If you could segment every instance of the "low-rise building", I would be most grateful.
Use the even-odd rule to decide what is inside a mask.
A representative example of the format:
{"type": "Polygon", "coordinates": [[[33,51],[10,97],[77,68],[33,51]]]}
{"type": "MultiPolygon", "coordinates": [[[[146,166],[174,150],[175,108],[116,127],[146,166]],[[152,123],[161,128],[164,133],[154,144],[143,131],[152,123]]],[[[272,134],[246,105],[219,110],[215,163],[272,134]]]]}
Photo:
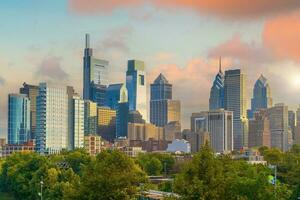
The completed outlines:
{"type": "Polygon", "coordinates": [[[94,156],[101,152],[102,142],[101,137],[96,135],[88,135],[84,137],[84,147],[89,154],[94,156]]]}
{"type": "Polygon", "coordinates": [[[190,143],[186,140],[183,139],[179,140],[181,139],[176,139],[171,142],[173,143],[168,144],[167,152],[171,152],[175,153],[179,152],[184,153],[191,153],[191,147],[190,143]]]}
{"type": "Polygon", "coordinates": [[[35,152],[35,141],[33,140],[29,140],[29,141],[22,144],[7,144],[3,146],[2,147],[2,157],[6,157],[14,153],[24,153],[35,152]]]}

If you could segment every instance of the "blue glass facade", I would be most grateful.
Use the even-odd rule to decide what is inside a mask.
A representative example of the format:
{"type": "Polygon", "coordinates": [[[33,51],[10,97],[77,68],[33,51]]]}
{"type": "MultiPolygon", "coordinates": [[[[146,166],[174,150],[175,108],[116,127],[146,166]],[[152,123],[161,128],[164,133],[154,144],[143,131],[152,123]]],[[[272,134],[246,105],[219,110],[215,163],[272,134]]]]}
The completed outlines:
{"type": "Polygon", "coordinates": [[[26,95],[22,94],[9,94],[8,107],[8,144],[22,144],[30,139],[30,101],[29,99],[26,95]]]}
{"type": "Polygon", "coordinates": [[[221,69],[221,61],[220,63],[220,68],[218,73],[215,78],[215,79],[211,88],[209,102],[209,110],[215,110],[219,109],[224,108],[224,75],[221,69]]]}
{"type": "Polygon", "coordinates": [[[127,137],[128,133],[128,125],[129,107],[128,102],[122,102],[117,105],[116,121],[116,136],[117,138],[122,137],[127,137]]]}
{"type": "Polygon", "coordinates": [[[91,88],[90,96],[90,100],[97,103],[98,106],[105,106],[106,100],[106,91],[107,87],[104,85],[100,85],[92,83],[91,82],[90,90],[91,88]]]}
{"type": "Polygon", "coordinates": [[[106,94],[106,106],[110,107],[112,109],[117,110],[118,104],[120,102],[126,102],[128,101],[127,90],[125,84],[121,84],[123,83],[119,84],[112,84],[107,87],[106,94]]]}

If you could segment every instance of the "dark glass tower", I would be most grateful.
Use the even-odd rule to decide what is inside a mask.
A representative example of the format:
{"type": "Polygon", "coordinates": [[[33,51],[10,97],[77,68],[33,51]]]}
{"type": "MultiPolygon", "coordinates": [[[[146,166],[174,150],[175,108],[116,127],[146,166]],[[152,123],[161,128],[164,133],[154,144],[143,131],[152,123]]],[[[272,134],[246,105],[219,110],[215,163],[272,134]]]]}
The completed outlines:
{"type": "Polygon", "coordinates": [[[100,106],[106,105],[105,104],[105,93],[107,85],[107,73],[108,61],[99,59],[93,57],[93,50],[90,46],[90,39],[89,34],[86,34],[86,40],[85,44],[86,44],[84,52],[83,65],[84,70],[83,71],[83,96],[85,100],[90,100],[96,102],[100,106]]]}
{"type": "Polygon", "coordinates": [[[220,57],[219,64],[219,71],[215,78],[215,79],[211,88],[209,102],[209,110],[216,110],[222,108],[224,108],[224,75],[221,68],[221,59],[220,57]]]}

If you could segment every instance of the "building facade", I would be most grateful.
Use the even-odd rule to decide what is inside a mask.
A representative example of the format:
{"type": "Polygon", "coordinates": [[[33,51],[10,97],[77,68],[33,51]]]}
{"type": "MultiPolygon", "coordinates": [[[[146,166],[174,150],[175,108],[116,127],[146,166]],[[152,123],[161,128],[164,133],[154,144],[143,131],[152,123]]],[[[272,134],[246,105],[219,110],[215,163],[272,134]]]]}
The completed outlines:
{"type": "Polygon", "coordinates": [[[8,97],[8,144],[22,144],[26,142],[30,139],[30,132],[31,128],[30,123],[30,101],[26,94],[9,94],[8,97]]]}
{"type": "Polygon", "coordinates": [[[150,95],[151,93],[150,102],[150,122],[156,125],[156,126],[163,127],[168,123],[174,121],[180,122],[181,108],[180,101],[176,100],[172,100],[172,86],[168,81],[163,74],[159,74],[159,75],[151,85],[150,88],[151,88],[150,95]]]}
{"type": "Polygon", "coordinates": [[[100,136],[94,135],[88,135],[84,136],[84,147],[85,149],[90,155],[95,156],[99,153],[101,152],[102,143],[101,138],[100,136]]]}
{"type": "Polygon", "coordinates": [[[247,112],[246,108],[247,104],[246,93],[246,77],[239,68],[234,70],[229,70],[225,71],[224,90],[224,106],[225,110],[232,111],[233,113],[233,141],[234,141],[233,145],[235,150],[239,150],[243,148],[248,146],[248,127],[247,112]]]}
{"type": "Polygon", "coordinates": [[[224,108],[224,75],[221,68],[221,59],[220,57],[219,64],[219,71],[217,75],[216,76],[210,91],[209,106],[209,110],[215,110],[219,109],[224,108]]]}
{"type": "Polygon", "coordinates": [[[129,110],[132,111],[136,110],[140,112],[145,120],[148,121],[148,114],[147,110],[148,106],[147,101],[147,96],[146,77],[145,66],[143,61],[133,60],[129,60],[128,63],[128,68],[126,74],[126,85],[128,92],[128,96],[129,110]]]}
{"type": "Polygon", "coordinates": [[[261,110],[254,113],[254,118],[250,119],[249,120],[249,133],[248,138],[249,136],[248,142],[248,146],[249,148],[254,147],[260,147],[265,146],[269,148],[271,148],[270,126],[270,122],[267,114],[267,110],[265,109],[266,110],[261,109],[261,110]]]}
{"type": "Polygon", "coordinates": [[[61,150],[70,148],[69,147],[69,102],[68,95],[66,87],[56,86],[50,85],[46,83],[39,83],[39,94],[37,98],[37,118],[36,139],[37,151],[42,154],[50,154],[59,153],[61,150]]]}
{"type": "Polygon", "coordinates": [[[248,118],[250,119],[254,117],[254,112],[258,111],[261,109],[266,109],[273,106],[273,101],[271,97],[271,92],[270,87],[266,78],[265,78],[262,74],[256,82],[253,89],[253,97],[251,100],[251,109],[248,113],[248,118]]]}
{"type": "Polygon", "coordinates": [[[75,95],[73,96],[72,109],[72,116],[71,114],[72,120],[72,129],[71,134],[72,132],[71,139],[71,145],[72,149],[81,148],[85,147],[84,146],[84,133],[85,117],[84,113],[85,109],[85,104],[83,99],[81,99],[79,95],[75,95]]]}
{"type": "Polygon", "coordinates": [[[108,81],[107,78],[107,73],[108,61],[95,58],[93,55],[93,50],[90,46],[90,38],[89,34],[86,34],[85,42],[85,46],[83,62],[83,94],[83,98],[86,100],[90,100],[96,102],[100,106],[106,105],[105,104],[105,92],[108,81]]]}
{"type": "Polygon", "coordinates": [[[33,139],[35,138],[36,122],[36,98],[38,95],[38,86],[36,85],[32,85],[25,83],[23,83],[23,87],[21,88],[20,89],[20,94],[26,94],[30,101],[30,130],[31,134],[30,138],[33,139]]]}
{"type": "Polygon", "coordinates": [[[117,110],[119,101],[120,102],[127,102],[128,100],[128,94],[127,89],[125,84],[121,83],[122,84],[110,84],[107,89],[106,94],[106,106],[110,107],[112,109],[117,110]]]}
{"type": "Polygon", "coordinates": [[[84,114],[84,131],[85,135],[97,135],[98,118],[97,107],[97,103],[87,100],[85,100],[85,104],[84,109],[85,109],[84,114]]]}
{"type": "Polygon", "coordinates": [[[116,110],[114,110],[108,107],[98,107],[98,136],[99,134],[102,138],[103,139],[112,142],[116,137],[115,132],[116,134],[116,110]]]}

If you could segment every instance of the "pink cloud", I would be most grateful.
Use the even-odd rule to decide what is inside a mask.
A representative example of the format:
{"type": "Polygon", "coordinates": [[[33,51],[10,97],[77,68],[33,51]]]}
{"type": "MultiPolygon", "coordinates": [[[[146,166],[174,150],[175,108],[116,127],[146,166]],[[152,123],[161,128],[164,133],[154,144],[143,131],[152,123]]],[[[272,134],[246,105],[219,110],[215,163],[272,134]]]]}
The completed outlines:
{"type": "Polygon", "coordinates": [[[69,6],[71,10],[81,14],[86,14],[107,13],[119,8],[125,8],[135,7],[147,4],[151,4],[158,8],[167,9],[173,8],[178,9],[185,9],[194,10],[201,14],[209,14],[228,17],[257,17],[280,13],[300,8],[300,0],[253,0],[249,1],[243,0],[179,0],[128,0],[109,0],[111,1],[103,0],[69,0],[69,6]]]}

